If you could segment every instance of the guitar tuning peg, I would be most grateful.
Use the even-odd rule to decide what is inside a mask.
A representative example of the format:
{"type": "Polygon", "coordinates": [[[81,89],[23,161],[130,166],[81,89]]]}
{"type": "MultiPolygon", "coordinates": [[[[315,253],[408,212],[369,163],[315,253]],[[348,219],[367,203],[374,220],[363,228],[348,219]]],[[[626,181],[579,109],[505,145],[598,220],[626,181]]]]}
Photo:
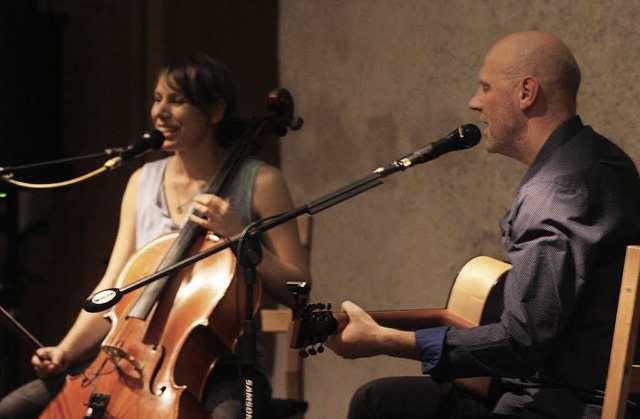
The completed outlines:
{"type": "Polygon", "coordinates": [[[317,348],[317,353],[322,353],[324,352],[324,348],[323,344],[320,344],[317,348]]]}
{"type": "Polygon", "coordinates": [[[298,351],[298,354],[300,358],[307,358],[309,355],[306,350],[302,349],[303,350],[298,351]]]}
{"type": "Polygon", "coordinates": [[[318,353],[314,347],[312,347],[307,350],[308,354],[314,356],[318,353]]]}
{"type": "Polygon", "coordinates": [[[332,309],[332,305],[333,304],[329,303],[327,305],[327,310],[331,311],[330,310],[332,309]]]}

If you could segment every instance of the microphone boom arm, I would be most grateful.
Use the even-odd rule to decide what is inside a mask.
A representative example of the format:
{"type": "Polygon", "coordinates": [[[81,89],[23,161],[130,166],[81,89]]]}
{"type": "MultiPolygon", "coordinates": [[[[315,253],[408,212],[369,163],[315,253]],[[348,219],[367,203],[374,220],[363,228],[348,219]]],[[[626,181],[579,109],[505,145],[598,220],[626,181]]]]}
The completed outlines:
{"type": "Polygon", "coordinates": [[[97,175],[107,170],[112,170],[118,167],[125,161],[131,160],[149,151],[159,148],[162,144],[164,138],[162,133],[155,130],[143,133],[141,141],[125,148],[119,148],[107,149],[102,153],[97,153],[81,156],[66,158],[43,162],[11,167],[0,167],[0,179],[17,186],[35,189],[45,189],[62,187],[77,183],[97,175]],[[31,169],[69,163],[81,160],[97,158],[98,157],[110,157],[110,159],[101,167],[90,172],[72,179],[59,182],[38,184],[19,181],[14,179],[14,171],[27,169],[31,169]]]}
{"type": "MultiPolygon", "coordinates": [[[[407,163],[407,157],[405,156],[375,170],[369,175],[346,186],[338,189],[320,198],[289,211],[256,221],[251,224],[241,233],[218,245],[189,257],[175,264],[130,284],[120,289],[116,288],[109,288],[98,292],[86,300],[83,306],[84,311],[97,312],[105,310],[116,304],[124,295],[159,279],[167,276],[180,269],[195,263],[200,260],[233,246],[237,249],[237,245],[246,235],[250,238],[258,236],[263,232],[293,219],[305,213],[313,215],[379,185],[383,183],[382,178],[429,160],[407,163]]],[[[480,131],[473,125],[466,125],[458,128],[461,137],[464,128],[471,132],[462,147],[449,150],[465,149],[477,144],[480,138],[480,131]]]]}

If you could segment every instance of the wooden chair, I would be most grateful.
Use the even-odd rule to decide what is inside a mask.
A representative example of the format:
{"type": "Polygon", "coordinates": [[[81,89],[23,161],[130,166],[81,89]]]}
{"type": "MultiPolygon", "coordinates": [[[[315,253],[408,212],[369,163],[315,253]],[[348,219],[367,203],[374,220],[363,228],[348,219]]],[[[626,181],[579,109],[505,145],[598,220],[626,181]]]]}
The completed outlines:
{"type": "Polygon", "coordinates": [[[640,365],[633,364],[639,325],[640,309],[639,293],[640,271],[640,246],[628,246],[626,254],[621,286],[611,353],[603,404],[602,419],[617,419],[625,417],[628,393],[640,393],[640,365]]]}
{"type": "MultiPolygon", "coordinates": [[[[296,350],[289,348],[289,339],[286,339],[284,365],[285,399],[273,399],[272,404],[272,414],[271,419],[282,418],[302,418],[307,408],[307,403],[304,399],[304,383],[302,359],[296,350]]],[[[264,333],[286,333],[288,338],[291,332],[292,322],[292,310],[288,308],[278,308],[274,309],[261,309],[262,329],[264,333]]],[[[303,215],[297,218],[300,241],[306,253],[307,260],[310,261],[310,249],[312,234],[312,220],[310,216],[303,215]]]]}

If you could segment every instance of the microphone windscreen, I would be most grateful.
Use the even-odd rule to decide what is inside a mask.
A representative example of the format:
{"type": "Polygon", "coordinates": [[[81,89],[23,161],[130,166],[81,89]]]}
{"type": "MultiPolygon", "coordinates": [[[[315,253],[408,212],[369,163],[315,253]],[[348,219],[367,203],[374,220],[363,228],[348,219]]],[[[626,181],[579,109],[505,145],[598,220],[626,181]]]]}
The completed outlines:
{"type": "Polygon", "coordinates": [[[469,148],[474,146],[478,144],[481,138],[481,131],[476,125],[472,124],[466,124],[461,127],[461,132],[460,136],[462,145],[463,143],[463,148],[469,148]]]}
{"type": "Polygon", "coordinates": [[[151,149],[155,150],[161,147],[164,141],[164,134],[157,130],[152,130],[144,133],[142,137],[145,142],[151,149]]]}

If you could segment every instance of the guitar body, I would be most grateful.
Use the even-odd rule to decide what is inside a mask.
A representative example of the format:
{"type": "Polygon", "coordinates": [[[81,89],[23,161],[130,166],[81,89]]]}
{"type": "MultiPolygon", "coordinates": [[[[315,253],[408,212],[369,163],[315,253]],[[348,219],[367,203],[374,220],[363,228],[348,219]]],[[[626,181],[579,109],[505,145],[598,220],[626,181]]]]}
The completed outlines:
{"type": "MultiPolygon", "coordinates": [[[[498,322],[504,307],[503,299],[504,279],[512,266],[504,262],[485,256],[479,256],[466,263],[459,273],[452,288],[447,305],[447,311],[458,315],[471,323],[472,326],[498,322]]],[[[480,377],[478,378],[461,378],[454,381],[457,386],[473,393],[484,397],[488,394],[491,381],[490,377],[480,377]]]]}
{"type": "MultiPolygon", "coordinates": [[[[467,262],[459,272],[451,289],[446,308],[441,309],[398,310],[368,312],[378,323],[384,326],[409,331],[432,327],[449,326],[460,329],[498,322],[503,309],[503,298],[504,279],[512,265],[486,256],[478,256],[467,262]]],[[[345,313],[332,313],[324,308],[323,304],[307,306],[294,315],[294,323],[291,347],[297,349],[311,347],[321,344],[331,334],[343,328],[349,320],[345,313]]],[[[459,379],[455,381],[456,385],[479,395],[487,395],[490,379],[489,377],[459,379]]]]}
{"type": "Polygon", "coordinates": [[[477,325],[493,323],[498,321],[503,310],[503,299],[504,279],[511,268],[510,264],[485,256],[478,256],[466,263],[456,277],[447,304],[446,310],[459,316],[470,322],[473,326],[477,325]]]}

